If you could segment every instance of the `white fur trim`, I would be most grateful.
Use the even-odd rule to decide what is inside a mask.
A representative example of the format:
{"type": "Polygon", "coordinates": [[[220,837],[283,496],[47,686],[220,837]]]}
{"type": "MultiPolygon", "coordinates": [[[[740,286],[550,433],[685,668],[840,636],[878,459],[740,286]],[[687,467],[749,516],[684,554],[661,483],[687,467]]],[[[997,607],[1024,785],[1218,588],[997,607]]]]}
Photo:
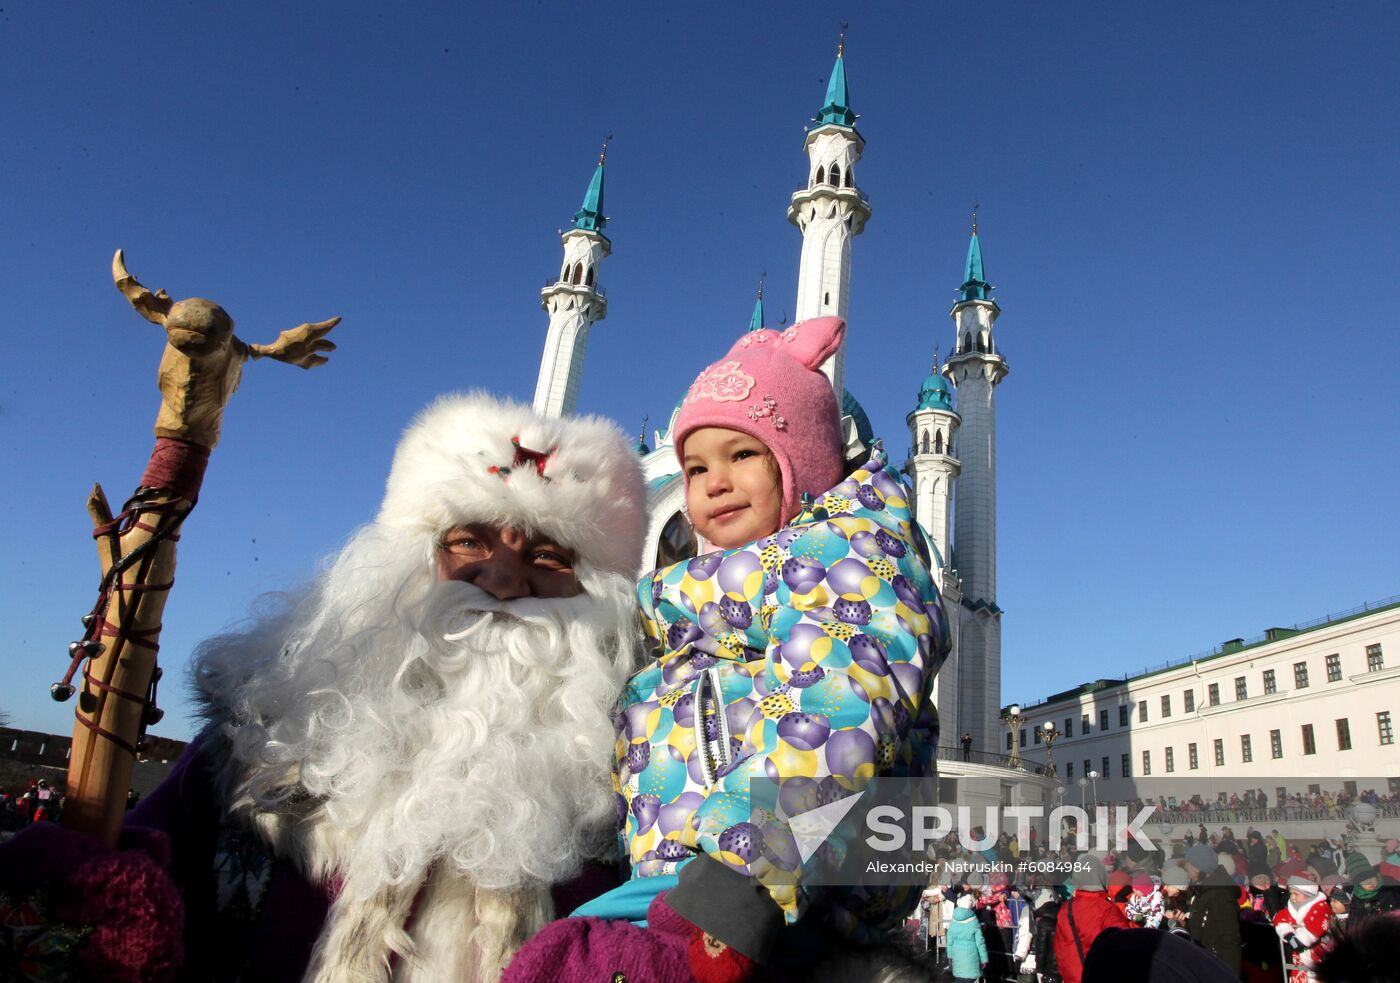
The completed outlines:
{"type": "Polygon", "coordinates": [[[645,491],[638,454],[617,425],[600,417],[545,418],[523,405],[476,392],[442,397],[417,417],[399,442],[377,522],[419,533],[430,543],[452,526],[471,522],[517,526],[550,536],[574,551],[587,567],[633,577],[638,573],[647,521],[645,491]],[[541,478],[532,465],[515,466],[514,437],[524,449],[550,453],[541,478]],[[509,469],[509,473],[492,473],[491,468],[509,469]]]}

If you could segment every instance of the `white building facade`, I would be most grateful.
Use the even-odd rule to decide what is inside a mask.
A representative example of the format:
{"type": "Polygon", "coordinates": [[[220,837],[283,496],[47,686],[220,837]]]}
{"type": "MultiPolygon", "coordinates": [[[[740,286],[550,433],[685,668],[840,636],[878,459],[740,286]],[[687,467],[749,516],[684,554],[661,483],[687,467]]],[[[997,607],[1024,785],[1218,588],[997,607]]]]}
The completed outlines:
{"type": "MultiPolygon", "coordinates": [[[[1125,680],[1100,680],[1037,703],[1021,705],[1023,721],[1014,736],[1027,763],[1045,764],[1044,724],[1053,723],[1058,734],[1051,750],[1056,774],[1067,786],[1092,775],[1099,801],[1132,796],[1130,780],[1200,779],[1201,790],[1236,792],[1262,788],[1271,804],[1284,795],[1322,791],[1376,792],[1382,796],[1400,791],[1400,762],[1395,743],[1395,717],[1400,705],[1400,597],[1307,627],[1268,629],[1258,640],[1225,642],[1214,654],[1125,680]]],[[[1010,749],[1014,733],[1003,725],[1003,748],[1010,749]]]]}

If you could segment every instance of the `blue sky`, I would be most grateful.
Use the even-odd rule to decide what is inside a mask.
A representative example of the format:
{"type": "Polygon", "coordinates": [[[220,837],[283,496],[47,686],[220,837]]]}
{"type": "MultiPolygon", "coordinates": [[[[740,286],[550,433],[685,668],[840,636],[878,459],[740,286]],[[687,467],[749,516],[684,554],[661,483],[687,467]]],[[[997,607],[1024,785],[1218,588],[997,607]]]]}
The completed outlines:
{"type": "Polygon", "coordinates": [[[875,211],[854,247],[847,382],[896,453],[935,344],[948,350],[972,203],[980,199],[983,254],[1003,312],[997,335],[1012,372],[999,391],[999,598],[1004,617],[1004,702],[1032,700],[1090,677],[1116,675],[1400,591],[1397,386],[1400,235],[1398,13],[1391,4],[800,4],[194,4],[5,3],[0,13],[0,80],[7,137],[0,144],[0,250],[8,289],[0,324],[6,354],[0,405],[9,558],[0,595],[0,705],[16,725],[66,733],[72,710],[47,698],[98,582],[83,500],[95,480],[118,502],[134,487],[150,448],[161,337],[111,286],[108,263],[118,245],[146,286],[220,301],[248,341],[267,341],[299,322],[343,315],[332,363],[311,373],[262,362],[248,368],[185,535],[163,638],[165,735],[187,737],[195,726],[179,684],[192,645],[245,614],[259,593],[298,584],[376,508],[397,433],[437,393],[478,385],[529,400],[547,327],[537,290],[559,267],[557,231],[577,209],[604,136],[612,131],[605,199],[614,251],[599,272],[611,306],[591,336],[579,406],[637,427],[644,412],[657,424],[701,366],[721,354],[747,322],[759,273],[767,270],[770,320],[792,310],[800,237],[784,218],[789,193],[806,177],[802,127],[821,105],[841,19],[850,19],[846,69],[867,152],[857,173],[875,211]]]}

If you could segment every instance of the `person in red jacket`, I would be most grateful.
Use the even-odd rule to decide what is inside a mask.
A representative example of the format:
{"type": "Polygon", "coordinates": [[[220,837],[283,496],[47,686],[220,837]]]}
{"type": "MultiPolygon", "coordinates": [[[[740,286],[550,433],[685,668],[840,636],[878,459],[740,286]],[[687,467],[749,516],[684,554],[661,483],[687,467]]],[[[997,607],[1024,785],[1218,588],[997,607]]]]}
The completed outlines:
{"type": "Polygon", "coordinates": [[[1086,854],[1078,858],[1073,878],[1074,896],[1060,907],[1055,935],[1054,948],[1060,975],[1064,983],[1081,983],[1084,961],[1095,939],[1107,928],[1131,928],[1121,909],[1107,898],[1107,879],[1104,864],[1096,857],[1086,854]]]}

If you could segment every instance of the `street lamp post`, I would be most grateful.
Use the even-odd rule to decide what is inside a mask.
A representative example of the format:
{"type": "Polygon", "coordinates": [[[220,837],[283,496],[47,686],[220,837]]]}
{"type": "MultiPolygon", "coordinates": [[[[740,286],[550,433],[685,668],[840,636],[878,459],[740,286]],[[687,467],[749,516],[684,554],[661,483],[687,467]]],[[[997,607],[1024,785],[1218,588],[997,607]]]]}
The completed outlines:
{"type": "Polygon", "coordinates": [[[1021,709],[1019,705],[1013,704],[1004,712],[1003,719],[1010,731],[1011,741],[1011,751],[1009,761],[1010,768],[1021,768],[1021,760],[1019,750],[1019,729],[1024,720],[1021,714],[1021,709]]]}
{"type": "Polygon", "coordinates": [[[1046,721],[1042,726],[1043,739],[1046,745],[1047,755],[1046,775],[1055,777],[1056,773],[1053,761],[1053,743],[1061,736],[1053,721],[1046,721]]]}

